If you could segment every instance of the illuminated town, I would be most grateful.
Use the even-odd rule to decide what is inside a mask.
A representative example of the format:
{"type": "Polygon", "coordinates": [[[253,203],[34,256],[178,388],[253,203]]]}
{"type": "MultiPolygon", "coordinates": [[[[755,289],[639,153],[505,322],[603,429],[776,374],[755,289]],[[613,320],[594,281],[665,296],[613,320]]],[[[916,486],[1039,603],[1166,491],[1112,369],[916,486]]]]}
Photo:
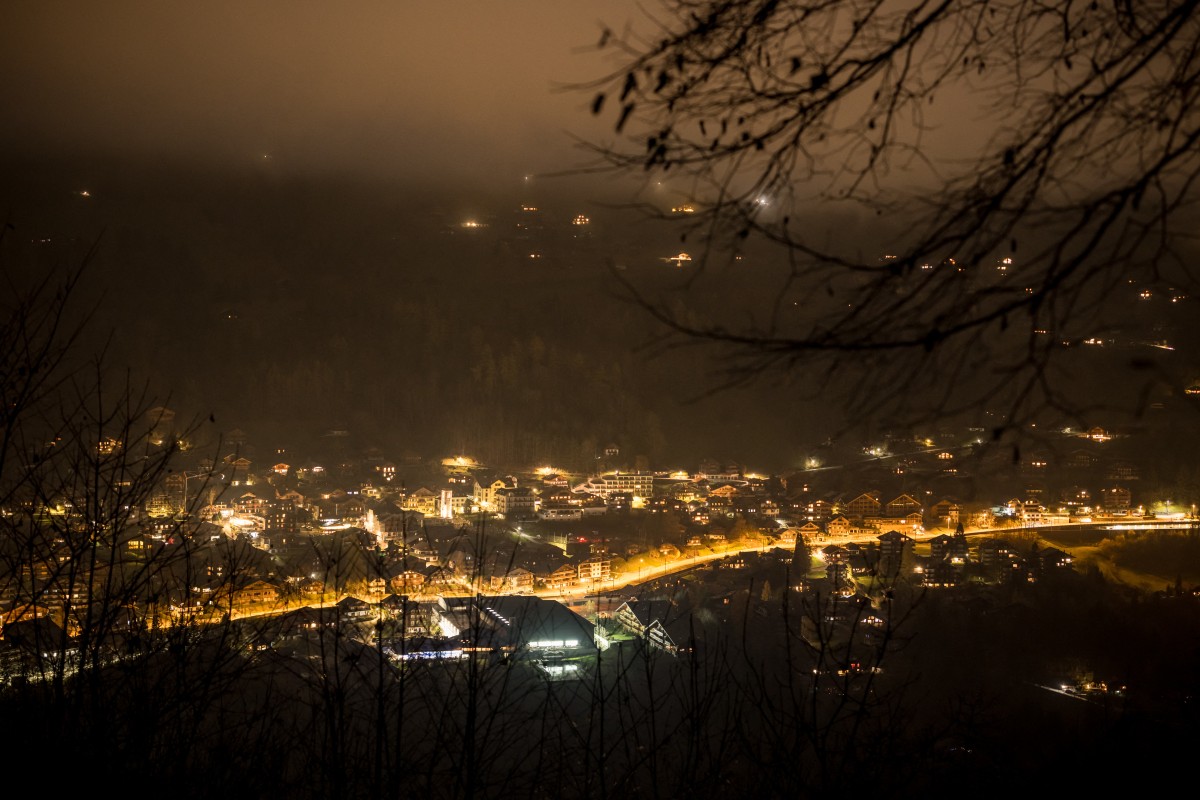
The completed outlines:
{"type": "Polygon", "coordinates": [[[272,1],[184,3],[11,0],[0,7],[6,118],[0,136],[0,760],[0,794],[304,800],[822,800],[875,792],[897,800],[1186,792],[1200,717],[1200,340],[1196,186],[1200,186],[1200,13],[1192,3],[941,3],[789,0],[331,4],[272,1]]]}
{"type": "MultiPolygon", "coordinates": [[[[483,602],[528,609],[573,621],[584,634],[540,640],[506,634],[503,650],[527,652],[541,667],[639,637],[673,654],[684,644],[669,626],[708,605],[726,606],[748,579],[780,591],[861,601],[876,609],[884,577],[934,591],[969,592],[1081,569],[1071,550],[1082,547],[1090,568],[1150,590],[1177,591],[1169,578],[1127,570],[1096,554],[1095,543],[1120,537],[1189,534],[1197,525],[1195,505],[1141,493],[1141,466],[1121,454],[1121,434],[1099,428],[1077,431],[1056,431],[1056,446],[1005,470],[990,462],[974,430],[897,437],[847,450],[823,446],[797,470],[765,476],[744,465],[708,459],[691,469],[655,470],[613,442],[594,454],[595,470],[586,474],[548,465],[498,469],[467,455],[393,459],[378,448],[326,461],[276,448],[264,464],[240,429],[230,432],[222,459],[196,457],[205,449],[188,446],[114,540],[113,564],[172,563],[175,550],[204,566],[187,576],[156,573],[153,600],[128,603],[129,625],[154,627],[182,622],[277,617],[282,637],[297,622],[330,613],[388,624],[388,653],[397,660],[419,654],[460,657],[483,644],[471,638],[462,603],[483,602]],[[960,499],[955,492],[974,471],[988,474],[997,492],[990,498],[960,499]],[[687,589],[702,586],[706,599],[698,606],[687,589]],[[391,625],[402,610],[407,625],[391,625]]],[[[5,652],[9,673],[38,668],[17,632],[26,624],[51,624],[77,634],[76,571],[63,569],[61,550],[51,547],[48,560],[23,562],[20,573],[4,575],[5,652]]],[[[180,443],[173,410],[156,406],[145,419],[154,446],[180,443]]],[[[69,528],[80,521],[79,511],[62,501],[8,512],[60,520],[69,528]]],[[[116,457],[125,443],[108,437],[96,446],[100,456],[116,457]]],[[[382,629],[366,625],[355,634],[376,645],[382,629]]],[[[493,624],[486,637],[510,633],[493,624]]]]}

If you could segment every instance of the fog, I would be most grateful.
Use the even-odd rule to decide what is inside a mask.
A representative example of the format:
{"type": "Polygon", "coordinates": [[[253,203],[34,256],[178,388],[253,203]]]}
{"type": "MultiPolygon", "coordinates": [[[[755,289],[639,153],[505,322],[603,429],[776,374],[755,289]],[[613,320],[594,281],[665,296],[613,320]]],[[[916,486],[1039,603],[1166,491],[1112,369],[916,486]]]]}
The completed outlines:
{"type": "Polygon", "coordinates": [[[221,1],[200,3],[109,2],[12,2],[0,9],[0,73],[5,76],[6,121],[0,140],[9,151],[119,155],[135,153],[141,158],[178,158],[230,165],[266,158],[285,160],[292,169],[395,180],[416,176],[461,184],[486,177],[492,185],[566,167],[574,157],[569,134],[588,135],[597,130],[587,114],[588,94],[560,90],[564,85],[596,76],[602,65],[594,50],[604,22],[618,28],[629,18],[633,3],[557,3],[546,0],[505,3],[468,0],[451,4],[268,2],[245,3],[221,1]]]}

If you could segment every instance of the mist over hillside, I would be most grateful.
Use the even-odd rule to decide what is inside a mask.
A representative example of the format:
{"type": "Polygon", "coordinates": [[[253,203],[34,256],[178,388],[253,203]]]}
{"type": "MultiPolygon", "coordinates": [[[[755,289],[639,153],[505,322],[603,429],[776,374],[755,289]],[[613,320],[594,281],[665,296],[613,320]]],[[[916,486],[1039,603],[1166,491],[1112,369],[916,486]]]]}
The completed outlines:
{"type": "MultiPolygon", "coordinates": [[[[142,377],[184,414],[213,415],[221,426],[241,428],[264,447],[319,448],[325,432],[345,428],[357,444],[437,458],[453,450],[511,462],[550,461],[584,467],[597,449],[615,442],[632,458],[693,464],[700,458],[738,459],[767,469],[788,467],[829,424],[784,384],[718,392],[718,367],[701,348],[660,348],[658,323],[626,297],[619,278],[628,276],[662,290],[680,286],[700,267],[668,261],[688,246],[677,227],[649,218],[643,209],[602,202],[604,187],[546,180],[525,191],[487,194],[288,174],[268,162],[220,171],[163,165],[142,169],[117,161],[76,164],[44,162],[8,166],[6,261],[29,277],[89,260],[80,309],[95,301],[96,331],[111,332],[107,362],[142,377]]],[[[732,304],[775,289],[763,259],[705,292],[718,303],[732,304]]]]}

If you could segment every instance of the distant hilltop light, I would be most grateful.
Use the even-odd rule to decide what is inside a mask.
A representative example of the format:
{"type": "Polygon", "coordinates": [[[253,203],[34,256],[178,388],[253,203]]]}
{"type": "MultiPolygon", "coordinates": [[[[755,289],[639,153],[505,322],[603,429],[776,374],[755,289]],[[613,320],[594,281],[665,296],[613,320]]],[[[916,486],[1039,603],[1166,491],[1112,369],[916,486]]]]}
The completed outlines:
{"type": "Polygon", "coordinates": [[[453,456],[442,459],[442,465],[448,467],[476,467],[480,464],[472,457],[459,455],[460,456],[453,456]]]}
{"type": "Polygon", "coordinates": [[[461,227],[465,229],[476,229],[486,227],[485,224],[472,219],[473,220],[467,220],[461,223],[461,227]]]}
{"type": "Polygon", "coordinates": [[[86,198],[90,197],[91,193],[87,190],[82,190],[78,192],[79,196],[86,198]]]}
{"type": "Polygon", "coordinates": [[[682,265],[685,262],[689,262],[693,259],[687,252],[681,252],[676,255],[662,260],[670,263],[674,263],[677,267],[682,265]]]}
{"type": "Polygon", "coordinates": [[[573,225],[581,226],[585,226],[589,224],[591,220],[586,216],[581,214],[575,216],[572,222],[573,225]]]}
{"type": "Polygon", "coordinates": [[[671,209],[672,213],[681,214],[690,214],[695,213],[695,207],[690,204],[679,205],[671,209]]]}

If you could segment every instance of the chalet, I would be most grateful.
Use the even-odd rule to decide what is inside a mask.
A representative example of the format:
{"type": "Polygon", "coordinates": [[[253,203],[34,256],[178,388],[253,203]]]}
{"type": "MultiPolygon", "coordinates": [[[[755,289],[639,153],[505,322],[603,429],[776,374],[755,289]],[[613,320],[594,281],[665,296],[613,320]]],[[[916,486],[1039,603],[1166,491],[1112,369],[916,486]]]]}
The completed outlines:
{"type": "Polygon", "coordinates": [[[551,589],[567,589],[575,586],[578,579],[578,571],[577,566],[573,563],[564,563],[548,575],[545,580],[546,586],[551,589]]]}
{"type": "Polygon", "coordinates": [[[931,561],[935,562],[946,561],[959,565],[965,564],[968,556],[968,547],[966,537],[960,534],[952,535],[943,534],[930,539],[930,549],[931,561]]]}
{"type": "Polygon", "coordinates": [[[881,558],[885,560],[902,558],[912,548],[912,538],[898,531],[892,530],[882,534],[878,537],[881,558]]]}
{"type": "Polygon", "coordinates": [[[366,620],[372,617],[373,613],[373,609],[371,604],[352,596],[347,596],[336,603],[337,614],[340,619],[356,621],[366,620]]]}
{"type": "Polygon", "coordinates": [[[924,528],[924,517],[919,511],[915,511],[904,517],[879,517],[865,517],[862,521],[862,527],[873,529],[877,531],[895,530],[910,535],[921,532],[924,528]]]}
{"type": "Polygon", "coordinates": [[[245,484],[249,478],[249,469],[251,465],[251,461],[244,457],[231,455],[224,458],[225,468],[229,471],[224,478],[233,486],[239,486],[245,484]]]}
{"type": "Polygon", "coordinates": [[[535,576],[530,570],[520,567],[514,567],[501,574],[490,575],[489,583],[495,593],[514,593],[533,592],[535,576]]]}
{"type": "Polygon", "coordinates": [[[835,563],[848,563],[850,553],[846,548],[836,545],[831,544],[821,550],[822,559],[826,564],[835,563]]]}
{"type": "Polygon", "coordinates": [[[977,548],[977,556],[981,566],[990,576],[997,577],[1009,573],[1023,561],[1010,544],[1002,538],[987,538],[977,548]]]}
{"type": "Polygon", "coordinates": [[[498,489],[494,492],[495,504],[494,510],[508,519],[513,519],[533,516],[535,511],[537,497],[530,487],[505,487],[498,489]]]}
{"type": "MultiPolygon", "coordinates": [[[[764,503],[772,502],[760,493],[754,493],[742,491],[734,495],[731,499],[730,507],[737,513],[748,516],[758,515],[763,513],[764,503]]],[[[777,515],[778,510],[776,506],[775,511],[777,515]]]]}
{"type": "Polygon", "coordinates": [[[942,498],[929,509],[929,522],[935,526],[951,528],[958,524],[960,520],[961,505],[956,501],[949,498],[942,498]]]}
{"type": "Polygon", "coordinates": [[[541,507],[537,512],[537,518],[548,521],[571,521],[583,519],[584,509],[580,507],[560,506],[541,507]]]}
{"type": "Polygon", "coordinates": [[[809,521],[797,529],[797,533],[807,541],[814,539],[821,536],[821,529],[816,523],[809,521]]]}
{"type": "Polygon", "coordinates": [[[454,569],[448,566],[438,567],[431,570],[427,577],[427,584],[433,592],[444,592],[449,591],[460,590],[464,587],[459,576],[454,569]]]}
{"type": "Polygon", "coordinates": [[[852,526],[850,521],[844,516],[839,516],[827,522],[826,529],[829,536],[834,537],[841,537],[848,536],[852,526]]]}
{"type": "Polygon", "coordinates": [[[427,575],[423,571],[416,569],[406,569],[390,578],[389,585],[393,592],[402,595],[407,595],[419,592],[427,582],[427,575]]]}
{"type": "Polygon", "coordinates": [[[414,510],[405,510],[392,501],[385,500],[370,504],[368,511],[367,528],[377,534],[381,533],[386,540],[401,542],[409,535],[421,530],[424,515],[414,510]]]}
{"type": "Polygon", "coordinates": [[[1137,465],[1128,461],[1114,461],[1108,465],[1106,472],[1107,480],[1114,481],[1134,481],[1139,479],[1140,475],[1139,470],[1137,465]]]}
{"type": "Polygon", "coordinates": [[[963,571],[948,561],[932,561],[926,566],[923,577],[923,585],[931,587],[948,587],[960,584],[963,579],[963,571]]]}
{"type": "Polygon", "coordinates": [[[607,512],[612,513],[627,513],[632,509],[634,502],[634,496],[629,492],[614,492],[605,497],[605,503],[607,512]]]}
{"type": "Polygon", "coordinates": [[[489,481],[485,479],[482,483],[479,478],[475,478],[473,496],[476,508],[485,512],[494,512],[496,507],[496,492],[502,489],[517,487],[516,479],[511,476],[506,476],[502,478],[495,478],[489,481]]]}
{"type": "Polygon", "coordinates": [[[1038,554],[1040,565],[1043,569],[1054,569],[1068,567],[1073,561],[1073,556],[1063,550],[1053,547],[1048,547],[1041,550],[1038,554]]]}
{"type": "Polygon", "coordinates": [[[1018,515],[1023,524],[1031,526],[1041,525],[1045,522],[1044,518],[1046,511],[1039,501],[1031,498],[1026,500],[1019,505],[1018,515]]]}
{"type": "Polygon", "coordinates": [[[845,547],[847,554],[845,562],[849,564],[851,573],[855,575],[865,574],[877,568],[880,561],[880,550],[877,544],[868,542],[864,543],[850,542],[845,547]]]}
{"type": "Polygon", "coordinates": [[[1108,488],[1102,489],[1100,493],[1100,502],[1101,506],[1104,510],[1109,512],[1118,511],[1128,511],[1132,504],[1132,497],[1129,489],[1121,486],[1114,486],[1108,488]]]}
{"type": "Polygon", "coordinates": [[[427,517],[438,516],[439,506],[439,494],[426,486],[421,486],[400,500],[401,509],[417,512],[427,517]]]}
{"type": "Polygon", "coordinates": [[[597,496],[584,493],[580,495],[579,502],[579,507],[584,517],[606,514],[608,510],[608,506],[604,498],[597,496]]]}
{"type": "Polygon", "coordinates": [[[648,502],[646,508],[652,513],[686,513],[688,509],[688,504],[681,499],[673,496],[667,496],[663,497],[655,497],[648,502]]]}
{"type": "Polygon", "coordinates": [[[733,500],[739,491],[738,487],[729,483],[725,483],[710,488],[707,495],[707,501],[710,508],[733,508],[733,500]]]}
{"type": "Polygon", "coordinates": [[[827,521],[835,517],[834,509],[836,504],[836,498],[832,497],[823,497],[819,498],[813,498],[803,503],[803,512],[808,520],[815,522],[827,521]]]}
{"type": "Polygon", "coordinates": [[[598,557],[591,557],[577,564],[577,577],[579,582],[585,584],[592,582],[607,581],[611,579],[611,572],[612,562],[610,558],[598,557]]]}
{"type": "Polygon", "coordinates": [[[0,664],[7,662],[12,664],[41,665],[47,660],[59,659],[64,653],[71,654],[78,652],[74,641],[63,628],[48,617],[36,616],[9,622],[4,625],[0,637],[0,664]]]}
{"type": "Polygon", "coordinates": [[[673,654],[678,653],[679,647],[675,639],[668,630],[668,626],[674,629],[679,614],[669,600],[630,600],[621,604],[614,613],[613,618],[615,622],[633,634],[643,639],[652,647],[673,654]]]}
{"type": "Polygon", "coordinates": [[[1094,467],[1098,462],[1098,454],[1085,449],[1076,449],[1068,453],[1063,462],[1065,468],[1073,470],[1088,470],[1094,467]]]}
{"type": "Polygon", "coordinates": [[[919,515],[923,515],[923,504],[910,495],[906,494],[902,494],[887,503],[886,510],[887,517],[906,517],[914,512],[919,515]]]}
{"type": "Polygon", "coordinates": [[[259,629],[265,637],[276,642],[294,640],[337,625],[337,613],[332,609],[306,606],[276,617],[266,618],[266,624],[259,629]]]}
{"type": "Polygon", "coordinates": [[[553,472],[542,475],[542,479],[543,486],[547,489],[569,489],[570,483],[568,476],[559,472],[553,472]]]}
{"type": "Polygon", "coordinates": [[[233,590],[233,603],[239,606],[253,604],[274,603],[279,600],[279,588],[273,584],[257,579],[248,582],[233,590]]]}
{"type": "Polygon", "coordinates": [[[862,519],[868,516],[879,516],[881,505],[878,494],[874,492],[868,492],[859,495],[845,504],[842,509],[844,514],[853,519],[862,519]]]}
{"type": "Polygon", "coordinates": [[[233,503],[234,509],[238,512],[244,514],[263,515],[269,501],[274,499],[274,492],[269,489],[265,491],[247,491],[241,494],[233,503]]]}
{"type": "Polygon", "coordinates": [[[391,594],[381,600],[378,604],[383,623],[381,640],[386,645],[390,645],[396,650],[399,640],[441,635],[434,607],[435,603],[415,601],[402,594],[391,594]]]}
{"type": "Polygon", "coordinates": [[[843,596],[847,595],[845,591],[854,585],[851,567],[847,560],[840,560],[836,561],[827,561],[825,570],[826,574],[826,579],[829,583],[831,589],[834,593],[843,596]]]}

